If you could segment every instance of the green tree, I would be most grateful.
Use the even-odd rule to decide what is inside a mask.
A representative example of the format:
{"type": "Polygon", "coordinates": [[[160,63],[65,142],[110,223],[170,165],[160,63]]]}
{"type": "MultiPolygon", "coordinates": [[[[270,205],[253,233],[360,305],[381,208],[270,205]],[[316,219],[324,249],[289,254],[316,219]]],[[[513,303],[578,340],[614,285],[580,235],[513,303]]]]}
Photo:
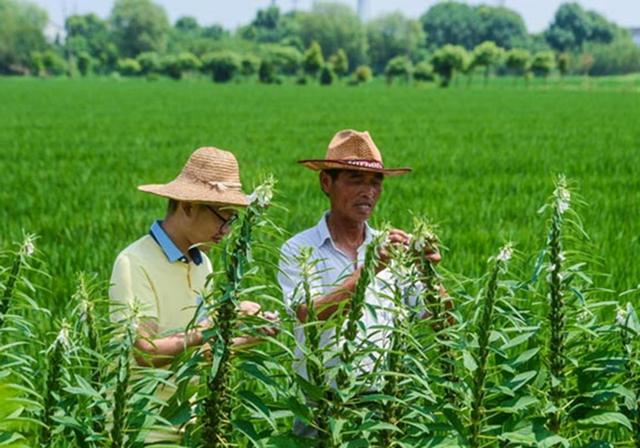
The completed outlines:
{"type": "Polygon", "coordinates": [[[260,58],[257,57],[251,54],[243,54],[241,60],[241,64],[240,73],[244,76],[251,76],[257,73],[260,67],[261,62],[260,58]]]}
{"type": "Polygon", "coordinates": [[[157,53],[153,52],[145,52],[139,54],[136,59],[141,67],[141,74],[146,75],[156,72],[160,71],[161,67],[161,58],[157,53]]]}
{"type": "Polygon", "coordinates": [[[533,73],[537,76],[547,77],[555,66],[555,56],[553,52],[547,51],[539,52],[534,55],[531,64],[531,69],[533,73]]]}
{"type": "Polygon", "coordinates": [[[13,0],[0,0],[0,73],[16,73],[25,74],[32,65],[32,52],[45,50],[47,46],[44,34],[44,30],[48,19],[45,11],[29,1],[13,0]]]}
{"type": "Polygon", "coordinates": [[[73,54],[78,54],[83,51],[88,52],[91,57],[96,59],[100,59],[108,44],[110,38],[107,23],[95,14],[91,13],[84,15],[73,15],[68,17],[65,21],[65,30],[66,34],[65,45],[67,51],[73,54]]]}
{"type": "Polygon", "coordinates": [[[526,44],[528,38],[528,34],[525,23],[520,14],[510,9],[503,7],[494,7],[483,5],[476,7],[479,23],[479,31],[478,42],[489,41],[495,42],[498,47],[509,49],[526,44]]]}
{"type": "Polygon", "coordinates": [[[372,70],[369,66],[365,65],[361,65],[356,68],[354,74],[356,83],[365,83],[370,82],[373,76],[372,70]]]}
{"type": "Polygon", "coordinates": [[[214,82],[221,83],[231,81],[241,68],[241,59],[235,52],[229,51],[220,51],[204,55],[202,59],[203,69],[210,73],[214,82]]]}
{"type": "Polygon", "coordinates": [[[403,79],[406,83],[410,83],[413,72],[413,65],[408,57],[404,56],[396,56],[390,60],[385,68],[385,74],[388,84],[392,84],[395,78],[403,79]]]}
{"type": "Polygon", "coordinates": [[[266,44],[262,46],[262,59],[265,59],[269,60],[275,71],[278,73],[286,75],[295,75],[299,70],[301,66],[303,58],[302,53],[295,48],[287,46],[274,44],[266,44]]]}
{"type": "Polygon", "coordinates": [[[93,62],[91,57],[89,53],[85,52],[81,52],[77,57],[77,64],[79,72],[83,76],[87,76],[91,70],[91,66],[93,62]]]}
{"type": "Polygon", "coordinates": [[[484,67],[485,84],[488,81],[492,68],[498,65],[504,53],[503,49],[499,47],[493,42],[489,41],[486,41],[475,47],[472,56],[472,63],[473,67],[484,67]]]}
{"type": "Polygon", "coordinates": [[[463,71],[467,65],[468,58],[468,54],[464,47],[457,45],[445,45],[434,53],[431,62],[435,71],[441,77],[441,84],[444,88],[448,86],[456,72],[463,71]]]}
{"type": "Polygon", "coordinates": [[[163,8],[155,4],[150,0],[116,0],[109,19],[113,34],[114,40],[119,49],[121,55],[132,59],[144,51],[155,51],[162,52],[166,47],[169,29],[169,23],[166,13],[163,8]]]}
{"type": "Polygon", "coordinates": [[[273,63],[268,60],[262,60],[258,72],[259,82],[266,84],[270,84],[277,83],[278,81],[273,63]]]}
{"type": "Polygon", "coordinates": [[[529,66],[531,58],[529,51],[522,49],[511,49],[506,53],[505,60],[505,64],[509,72],[515,75],[521,76],[525,77],[529,70],[529,66]]]}
{"type": "Polygon", "coordinates": [[[428,45],[434,48],[438,48],[448,44],[457,45],[461,46],[467,49],[472,49],[480,42],[479,38],[481,30],[481,24],[476,9],[466,4],[452,1],[438,3],[430,8],[420,19],[425,33],[426,33],[428,45]]]}
{"type": "Polygon", "coordinates": [[[317,41],[313,41],[305,52],[303,56],[303,66],[305,73],[315,77],[324,65],[324,59],[321,46],[317,41]]]}
{"type": "Polygon", "coordinates": [[[367,33],[369,46],[368,55],[374,69],[378,72],[382,72],[390,59],[399,55],[404,55],[413,59],[417,54],[419,49],[425,45],[425,34],[419,21],[407,18],[402,14],[398,12],[385,15],[373,20],[367,24],[367,33]]]}
{"type": "Polygon", "coordinates": [[[564,52],[563,53],[559,53],[557,56],[557,66],[560,73],[563,77],[568,73],[570,64],[570,56],[568,53],[564,52]]]}
{"type": "Polygon", "coordinates": [[[619,75],[640,72],[640,47],[633,42],[630,38],[618,38],[609,44],[593,43],[588,43],[585,47],[584,59],[583,64],[585,66],[584,71],[594,76],[615,75],[619,75]]]}
{"type": "Polygon", "coordinates": [[[559,7],[549,28],[545,33],[546,40],[552,48],[559,52],[577,50],[581,49],[585,43],[591,42],[611,43],[620,31],[616,25],[610,22],[601,15],[593,11],[586,11],[577,3],[564,3],[559,7]]]}
{"type": "Polygon", "coordinates": [[[332,71],[337,75],[341,77],[347,75],[349,71],[349,62],[346,54],[343,49],[339,49],[338,51],[329,58],[329,63],[332,67],[332,71]]]}
{"type": "Polygon", "coordinates": [[[320,76],[319,80],[321,85],[330,85],[335,81],[336,77],[336,75],[331,65],[329,64],[325,64],[322,69],[320,73],[320,76]]]}
{"type": "Polygon", "coordinates": [[[413,76],[416,81],[427,82],[431,82],[435,80],[435,77],[433,65],[426,61],[422,61],[415,65],[413,76]]]}
{"type": "Polygon", "coordinates": [[[193,54],[189,52],[181,52],[180,54],[174,55],[165,55],[160,61],[161,71],[170,77],[177,80],[181,79],[185,72],[195,71],[201,68],[202,62],[193,54]]]}
{"type": "Polygon", "coordinates": [[[340,3],[320,3],[315,4],[310,12],[299,12],[294,15],[294,24],[292,24],[304,47],[308,47],[314,41],[318,42],[326,54],[334,54],[342,47],[348,56],[350,66],[355,66],[366,61],[367,47],[367,41],[366,30],[355,12],[347,5],[340,3]]]}
{"type": "Polygon", "coordinates": [[[140,64],[134,59],[128,58],[124,58],[126,59],[119,60],[117,64],[117,70],[121,75],[126,76],[135,76],[140,74],[140,64]]]}

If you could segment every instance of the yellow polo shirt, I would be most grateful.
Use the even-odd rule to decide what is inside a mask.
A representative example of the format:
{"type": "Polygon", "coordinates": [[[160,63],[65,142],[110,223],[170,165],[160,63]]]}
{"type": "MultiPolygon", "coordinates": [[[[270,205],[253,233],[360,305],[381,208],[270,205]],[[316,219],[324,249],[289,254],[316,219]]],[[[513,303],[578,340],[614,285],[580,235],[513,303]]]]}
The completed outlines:
{"type": "Polygon", "coordinates": [[[116,259],[112,273],[109,294],[112,304],[111,312],[112,320],[117,321],[123,317],[122,312],[128,308],[122,305],[131,304],[136,298],[141,306],[141,316],[153,319],[157,322],[160,336],[183,331],[193,317],[208,275],[213,271],[209,258],[201,253],[201,264],[177,260],[171,261],[159,243],[150,235],[146,235],[133,243],[121,252],[116,259]]]}

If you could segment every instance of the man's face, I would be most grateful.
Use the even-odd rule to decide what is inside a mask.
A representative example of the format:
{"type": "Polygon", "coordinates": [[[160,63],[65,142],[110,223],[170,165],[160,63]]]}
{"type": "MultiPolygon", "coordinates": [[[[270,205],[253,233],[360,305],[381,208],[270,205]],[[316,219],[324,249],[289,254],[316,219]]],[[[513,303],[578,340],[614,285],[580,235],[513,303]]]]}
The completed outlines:
{"type": "Polygon", "coordinates": [[[330,199],[332,211],[353,221],[362,222],[366,221],[370,217],[382,191],[383,175],[379,173],[366,172],[362,171],[341,170],[334,180],[326,171],[321,174],[321,184],[323,189],[330,199]]]}
{"type": "Polygon", "coordinates": [[[229,221],[235,216],[235,211],[229,208],[205,204],[195,204],[192,203],[183,205],[185,234],[191,245],[200,244],[200,249],[204,251],[208,251],[212,244],[216,244],[220,242],[224,236],[228,234],[230,230],[230,225],[229,221]]]}

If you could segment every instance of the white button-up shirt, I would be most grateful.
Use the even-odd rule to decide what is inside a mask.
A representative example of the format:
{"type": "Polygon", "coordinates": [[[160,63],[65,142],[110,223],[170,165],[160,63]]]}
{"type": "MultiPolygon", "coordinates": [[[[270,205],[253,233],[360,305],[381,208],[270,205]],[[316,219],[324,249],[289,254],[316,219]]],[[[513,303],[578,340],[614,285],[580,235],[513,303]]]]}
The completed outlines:
{"type": "MultiPolygon", "coordinates": [[[[280,268],[278,279],[283,292],[285,304],[295,317],[295,309],[305,301],[301,287],[302,277],[302,268],[296,258],[306,246],[312,249],[311,261],[316,262],[310,284],[312,298],[324,296],[332,292],[359,267],[363,265],[367,246],[378,232],[365,224],[365,237],[362,245],[357,248],[357,258],[355,262],[335,245],[327,225],[328,212],[323,215],[317,225],[298,234],[287,241],[281,248],[280,268]]],[[[365,297],[365,303],[359,329],[358,341],[366,341],[384,349],[388,340],[388,332],[383,328],[393,326],[393,302],[391,298],[391,276],[387,270],[382,270],[370,284],[365,297]]],[[[297,325],[294,331],[297,344],[295,353],[296,359],[294,367],[299,374],[307,378],[306,365],[303,358],[303,350],[305,337],[302,325],[297,325]]],[[[335,345],[335,328],[322,331],[319,348],[323,349],[333,342],[335,345]]],[[[368,373],[374,368],[375,356],[363,359],[359,367],[362,373],[368,373]]],[[[415,291],[409,300],[409,305],[415,305],[415,291]]],[[[334,364],[336,359],[327,361],[327,366],[334,364]]],[[[338,345],[338,351],[342,346],[342,340],[338,345]]]]}

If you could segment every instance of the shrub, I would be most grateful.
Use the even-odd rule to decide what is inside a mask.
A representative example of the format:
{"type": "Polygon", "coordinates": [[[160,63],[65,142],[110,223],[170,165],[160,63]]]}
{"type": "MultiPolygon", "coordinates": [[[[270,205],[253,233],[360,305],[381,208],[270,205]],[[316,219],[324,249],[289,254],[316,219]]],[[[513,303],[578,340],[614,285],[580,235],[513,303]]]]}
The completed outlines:
{"type": "Polygon", "coordinates": [[[451,81],[455,73],[459,71],[463,71],[467,65],[468,57],[468,53],[463,47],[456,45],[446,45],[434,53],[431,63],[432,63],[435,71],[441,78],[442,87],[447,87],[451,81]]]}
{"type": "Polygon", "coordinates": [[[531,69],[536,76],[541,76],[546,77],[553,69],[555,65],[555,57],[553,52],[549,51],[543,51],[535,54],[532,60],[531,65],[531,69]]]}
{"type": "Polygon", "coordinates": [[[330,85],[335,81],[336,75],[331,66],[327,64],[322,69],[320,75],[320,84],[323,85],[330,85]]]}
{"type": "Polygon", "coordinates": [[[79,71],[82,76],[87,76],[91,69],[92,59],[90,55],[86,52],[81,52],[78,56],[77,62],[77,66],[79,71]]]}
{"type": "Polygon", "coordinates": [[[361,65],[356,68],[355,73],[355,80],[359,83],[365,83],[371,81],[372,77],[373,77],[371,68],[369,66],[365,65],[361,65]]]}
{"type": "Polygon", "coordinates": [[[413,66],[411,62],[408,57],[404,56],[397,56],[390,60],[387,65],[385,69],[385,74],[387,78],[387,82],[391,84],[395,78],[400,78],[405,80],[405,82],[410,82],[412,76],[413,70],[413,66]]]}
{"type": "Polygon", "coordinates": [[[151,73],[160,71],[162,62],[158,54],[154,52],[144,52],[139,54],[136,59],[140,66],[141,70],[141,74],[147,75],[151,73]]]}
{"type": "Polygon", "coordinates": [[[413,75],[415,80],[425,82],[431,82],[435,80],[435,76],[433,67],[429,62],[423,61],[417,64],[416,64],[413,75]]]}
{"type": "Polygon", "coordinates": [[[241,67],[241,62],[240,58],[236,53],[229,51],[221,51],[206,54],[203,58],[203,68],[212,75],[214,82],[223,83],[232,80],[239,71],[241,67]]]}
{"type": "Polygon", "coordinates": [[[141,68],[139,63],[134,59],[129,58],[125,58],[118,61],[117,66],[117,72],[124,76],[135,76],[140,74],[141,68]]]}
{"type": "Polygon", "coordinates": [[[240,71],[243,76],[249,76],[253,75],[257,73],[259,69],[261,64],[261,60],[257,57],[250,54],[242,55],[240,71]]]}

